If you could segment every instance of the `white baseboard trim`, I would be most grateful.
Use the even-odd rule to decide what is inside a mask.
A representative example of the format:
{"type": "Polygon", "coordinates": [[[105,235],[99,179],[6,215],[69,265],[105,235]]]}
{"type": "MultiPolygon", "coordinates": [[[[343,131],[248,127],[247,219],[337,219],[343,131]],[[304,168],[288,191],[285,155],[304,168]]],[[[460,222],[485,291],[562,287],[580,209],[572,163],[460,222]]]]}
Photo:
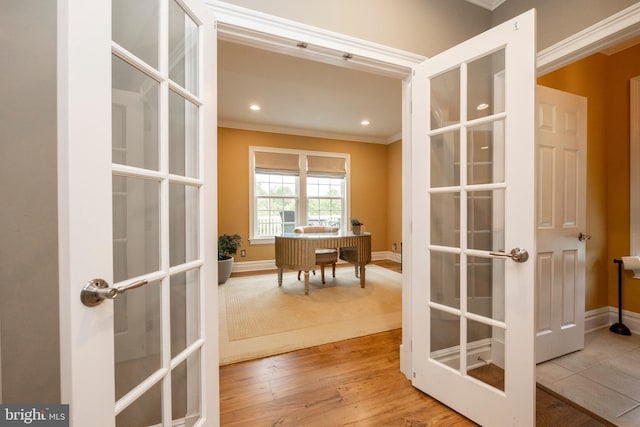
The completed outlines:
{"type": "Polygon", "coordinates": [[[376,252],[372,253],[372,260],[376,261],[381,260],[388,260],[400,263],[402,262],[402,258],[400,253],[389,251],[384,251],[380,252],[376,252]]]}
{"type": "MultiPolygon", "coordinates": [[[[608,306],[585,312],[585,333],[610,326],[613,324],[618,322],[619,313],[617,307],[612,307],[608,306]]],[[[626,310],[622,310],[622,323],[626,325],[633,333],[640,333],[640,314],[626,310]]]]}
{"type": "MultiPolygon", "coordinates": [[[[492,362],[491,357],[491,351],[492,339],[484,339],[473,342],[467,343],[467,360],[466,362],[468,369],[473,369],[487,364],[492,362]]],[[[431,358],[454,369],[459,368],[460,350],[459,345],[445,349],[432,352],[431,358]]]]}
{"type": "MultiPolygon", "coordinates": [[[[257,271],[274,270],[276,269],[275,260],[248,261],[235,261],[232,269],[232,273],[248,272],[257,271]]],[[[400,254],[389,251],[383,251],[379,252],[372,252],[372,261],[389,260],[401,262],[400,254]]],[[[343,264],[347,262],[340,260],[339,259],[338,264],[343,264]]]]}
{"type": "Polygon", "coordinates": [[[609,326],[609,312],[611,307],[603,307],[596,309],[585,312],[584,328],[586,333],[609,326]]]}
{"type": "Polygon", "coordinates": [[[261,260],[259,261],[246,261],[242,262],[234,261],[232,273],[243,272],[259,271],[268,270],[276,270],[275,260],[261,260]]]}
{"type": "MultiPolygon", "coordinates": [[[[622,320],[623,324],[629,328],[632,333],[636,334],[640,334],[640,314],[631,311],[623,310],[622,313],[622,320]]],[[[609,319],[611,325],[618,322],[619,315],[618,308],[609,307],[609,319]]]]}

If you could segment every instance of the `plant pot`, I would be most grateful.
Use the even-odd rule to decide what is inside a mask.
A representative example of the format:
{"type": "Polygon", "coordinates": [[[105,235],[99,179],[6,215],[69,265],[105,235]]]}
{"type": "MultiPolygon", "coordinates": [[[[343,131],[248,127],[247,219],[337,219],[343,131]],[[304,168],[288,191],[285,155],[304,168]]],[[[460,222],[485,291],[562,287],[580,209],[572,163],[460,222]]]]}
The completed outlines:
{"type": "Polygon", "coordinates": [[[229,278],[232,271],[234,259],[233,257],[229,257],[228,259],[218,260],[218,285],[225,283],[228,278],[229,278]]]}
{"type": "Polygon", "coordinates": [[[361,234],[361,225],[356,225],[352,226],[352,233],[355,234],[361,234]]]}

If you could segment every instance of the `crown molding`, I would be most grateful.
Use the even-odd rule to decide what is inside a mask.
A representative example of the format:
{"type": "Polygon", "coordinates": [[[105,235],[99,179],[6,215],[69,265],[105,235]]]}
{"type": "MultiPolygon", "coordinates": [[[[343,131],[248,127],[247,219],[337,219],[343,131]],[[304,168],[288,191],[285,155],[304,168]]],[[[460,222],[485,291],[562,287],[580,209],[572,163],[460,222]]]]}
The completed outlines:
{"type": "Polygon", "coordinates": [[[304,129],[290,127],[269,125],[227,120],[218,120],[219,127],[243,130],[272,133],[329,139],[347,141],[387,145],[401,139],[401,133],[393,135],[389,137],[370,137],[363,135],[348,134],[328,131],[304,129]]]}
{"type": "Polygon", "coordinates": [[[640,43],[640,36],[636,36],[623,41],[620,43],[608,48],[604,49],[601,53],[606,54],[604,55],[610,56],[618,53],[634,46],[640,43]]]}
{"type": "Polygon", "coordinates": [[[622,42],[640,34],[640,2],[639,2],[557,43],[537,53],[537,75],[543,75],[622,42]]]}

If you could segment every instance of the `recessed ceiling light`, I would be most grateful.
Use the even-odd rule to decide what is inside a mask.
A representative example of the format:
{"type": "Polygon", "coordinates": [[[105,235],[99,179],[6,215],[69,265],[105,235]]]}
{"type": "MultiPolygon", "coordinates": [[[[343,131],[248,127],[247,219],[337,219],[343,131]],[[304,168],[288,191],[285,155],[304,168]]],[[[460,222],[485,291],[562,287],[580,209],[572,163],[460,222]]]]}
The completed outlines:
{"type": "Polygon", "coordinates": [[[480,111],[483,110],[487,109],[489,106],[490,105],[486,103],[482,103],[480,104],[475,108],[480,111]]]}
{"type": "Polygon", "coordinates": [[[249,108],[253,111],[257,111],[261,110],[261,107],[259,105],[255,104],[251,104],[249,108]]]}
{"type": "Polygon", "coordinates": [[[361,125],[364,126],[368,126],[370,123],[371,122],[367,120],[363,120],[362,122],[361,120],[361,125]]]}

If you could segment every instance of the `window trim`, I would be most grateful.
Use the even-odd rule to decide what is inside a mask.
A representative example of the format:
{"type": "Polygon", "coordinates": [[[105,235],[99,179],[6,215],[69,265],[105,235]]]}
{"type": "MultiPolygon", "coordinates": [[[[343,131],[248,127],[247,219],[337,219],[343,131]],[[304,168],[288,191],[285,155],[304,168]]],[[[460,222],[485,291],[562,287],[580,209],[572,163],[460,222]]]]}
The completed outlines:
{"type": "MultiPolygon", "coordinates": [[[[342,220],[342,227],[346,229],[350,215],[351,196],[350,191],[350,153],[344,153],[303,150],[255,146],[249,146],[249,242],[251,245],[258,244],[272,244],[276,241],[274,237],[263,237],[255,236],[255,194],[254,190],[255,180],[255,152],[266,152],[273,153],[294,154],[298,155],[300,160],[307,156],[312,156],[335,157],[344,159],[346,172],[344,177],[345,181],[345,214],[342,220]]],[[[306,162],[299,161],[299,192],[298,196],[299,206],[299,213],[305,213],[307,208],[306,203],[306,178],[307,174],[306,167],[306,162]]]]}

